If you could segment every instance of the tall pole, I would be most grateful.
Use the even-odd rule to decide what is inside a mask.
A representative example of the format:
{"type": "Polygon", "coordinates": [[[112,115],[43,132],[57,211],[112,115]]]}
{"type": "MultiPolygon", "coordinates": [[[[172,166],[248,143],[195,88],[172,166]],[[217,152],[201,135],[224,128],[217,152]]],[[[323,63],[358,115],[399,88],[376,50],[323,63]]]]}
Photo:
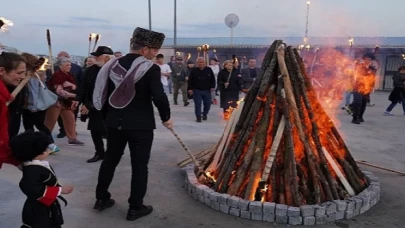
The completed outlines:
{"type": "Polygon", "coordinates": [[[306,21],[306,28],[305,33],[304,44],[306,44],[308,40],[308,32],[309,18],[310,2],[309,0],[307,2],[307,6],[306,21]]]}
{"type": "Polygon", "coordinates": [[[231,46],[233,46],[233,27],[231,27],[231,46]]]}
{"type": "Polygon", "coordinates": [[[152,30],[152,22],[151,7],[151,0],[148,0],[149,15],[149,30],[152,30]]]}
{"type": "Polygon", "coordinates": [[[174,0],[174,46],[173,44],[174,48],[174,54],[176,54],[177,44],[177,0],[174,0]]]}

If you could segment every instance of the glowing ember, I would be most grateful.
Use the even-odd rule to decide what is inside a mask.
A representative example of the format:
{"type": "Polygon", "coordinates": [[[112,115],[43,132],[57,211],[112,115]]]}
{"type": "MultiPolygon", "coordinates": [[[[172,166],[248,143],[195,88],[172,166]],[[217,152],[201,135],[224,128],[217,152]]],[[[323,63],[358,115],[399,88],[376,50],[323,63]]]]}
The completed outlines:
{"type": "Polygon", "coordinates": [[[39,71],[46,71],[46,68],[48,64],[48,59],[47,58],[43,58],[46,60],[44,62],[38,70],[39,71]]]}

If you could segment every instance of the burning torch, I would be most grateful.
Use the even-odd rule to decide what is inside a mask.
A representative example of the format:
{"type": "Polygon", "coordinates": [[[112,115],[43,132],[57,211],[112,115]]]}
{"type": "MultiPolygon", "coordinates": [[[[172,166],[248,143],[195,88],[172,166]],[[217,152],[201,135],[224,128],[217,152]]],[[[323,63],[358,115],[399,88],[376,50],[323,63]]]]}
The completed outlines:
{"type": "Polygon", "coordinates": [[[49,55],[49,63],[51,72],[53,75],[54,71],[53,62],[52,47],[50,30],[48,29],[47,28],[46,34],[48,47],[49,55]]]}
{"type": "Polygon", "coordinates": [[[93,48],[93,52],[96,50],[97,44],[101,37],[101,35],[97,34],[96,35],[95,40],[93,48]]]}
{"type": "Polygon", "coordinates": [[[201,47],[197,47],[198,56],[197,57],[199,58],[201,54],[202,48],[201,47]]]}
{"type": "Polygon", "coordinates": [[[208,54],[209,46],[208,44],[204,44],[202,47],[203,52],[204,54],[203,53],[204,59],[206,60],[207,66],[209,63],[209,56],[208,54]]]}
{"type": "Polygon", "coordinates": [[[0,31],[6,32],[8,29],[8,27],[10,27],[14,25],[14,23],[13,22],[2,17],[0,17],[0,31]]]}

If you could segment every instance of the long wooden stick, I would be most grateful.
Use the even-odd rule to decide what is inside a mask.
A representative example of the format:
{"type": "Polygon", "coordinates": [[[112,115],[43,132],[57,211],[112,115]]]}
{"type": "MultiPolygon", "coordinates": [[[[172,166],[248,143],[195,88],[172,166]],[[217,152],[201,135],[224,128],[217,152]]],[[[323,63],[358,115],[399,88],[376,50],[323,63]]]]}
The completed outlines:
{"type": "MultiPolygon", "coordinates": [[[[28,75],[27,75],[13,91],[11,94],[14,99],[21,91],[26,85],[31,77],[32,75],[30,74],[28,75]]],[[[13,101],[8,101],[6,104],[6,106],[8,106],[14,101],[12,100],[13,101]]]]}
{"type": "Polygon", "coordinates": [[[328,161],[332,168],[333,169],[343,185],[350,196],[354,196],[356,194],[354,190],[350,184],[349,183],[347,179],[339,168],[337,163],[326,149],[327,148],[322,147],[322,149],[328,161]]]}
{"type": "Polygon", "coordinates": [[[183,142],[179,136],[172,127],[171,129],[169,129],[181,145],[183,148],[189,155],[193,161],[193,162],[197,168],[198,168],[200,172],[199,175],[203,174],[203,175],[207,177],[205,173],[202,169],[200,165],[200,164],[195,157],[183,142]]]}
{"type": "Polygon", "coordinates": [[[50,31],[51,30],[47,29],[47,39],[49,54],[49,61],[50,69],[53,75],[54,71],[53,60],[52,50],[52,46],[51,39],[50,31]]]}
{"type": "Polygon", "coordinates": [[[405,176],[405,173],[403,172],[398,171],[383,167],[369,163],[365,161],[356,161],[357,163],[368,166],[383,170],[399,174],[405,176]]]}

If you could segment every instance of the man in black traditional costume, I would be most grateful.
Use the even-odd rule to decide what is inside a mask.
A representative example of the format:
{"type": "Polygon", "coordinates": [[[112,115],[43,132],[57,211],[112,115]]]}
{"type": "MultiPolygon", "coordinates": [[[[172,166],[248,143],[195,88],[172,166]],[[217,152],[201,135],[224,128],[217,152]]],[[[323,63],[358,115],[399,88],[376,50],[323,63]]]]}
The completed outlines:
{"type": "Polygon", "coordinates": [[[128,200],[129,206],[127,220],[134,220],[152,213],[153,207],[143,205],[143,199],[146,193],[148,177],[148,164],[154,135],[153,131],[156,127],[152,100],[157,108],[164,127],[172,128],[172,122],[170,118],[170,106],[161,81],[161,68],[150,60],[157,55],[166,35],[137,27],[130,41],[130,53],[122,57],[114,59],[104,65],[97,76],[95,89],[93,95],[93,105],[98,110],[103,110],[106,116],[105,121],[107,129],[107,151],[100,168],[98,182],[96,190],[96,202],[94,208],[101,211],[114,205],[115,203],[108,190],[113,178],[116,167],[120,161],[127,143],[130,151],[132,171],[131,192],[128,200]]]}
{"type": "Polygon", "coordinates": [[[96,162],[104,159],[105,149],[103,139],[106,133],[102,112],[94,108],[93,101],[93,94],[95,86],[97,76],[102,66],[110,59],[110,55],[113,55],[113,51],[109,47],[103,46],[99,46],[95,52],[90,54],[96,58],[96,64],[89,67],[85,70],[83,79],[81,84],[79,88],[79,92],[76,98],[79,102],[83,104],[81,111],[82,117],[87,116],[89,119],[88,126],[88,130],[90,130],[92,140],[96,151],[94,156],[86,161],[89,163],[96,162]]]}
{"type": "Polygon", "coordinates": [[[66,200],[59,195],[64,194],[69,194],[73,191],[73,187],[69,186],[61,186],[58,181],[54,171],[47,161],[45,160],[51,151],[47,148],[52,142],[46,134],[42,132],[34,132],[28,131],[13,138],[10,143],[11,149],[14,157],[23,163],[22,170],[23,175],[19,184],[22,191],[27,197],[22,212],[22,220],[23,224],[20,228],[59,228],[64,224],[60,203],[59,205],[58,198],[67,204],[66,200]]]}

